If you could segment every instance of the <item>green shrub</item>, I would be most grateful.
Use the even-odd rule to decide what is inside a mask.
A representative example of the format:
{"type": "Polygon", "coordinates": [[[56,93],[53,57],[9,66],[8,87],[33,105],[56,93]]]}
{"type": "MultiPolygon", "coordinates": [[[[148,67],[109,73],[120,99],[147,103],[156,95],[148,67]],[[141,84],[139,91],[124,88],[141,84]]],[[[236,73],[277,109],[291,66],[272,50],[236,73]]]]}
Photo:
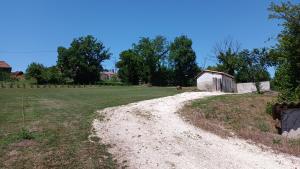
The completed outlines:
{"type": "Polygon", "coordinates": [[[28,130],[24,128],[22,128],[20,132],[18,134],[18,138],[21,139],[25,140],[25,139],[29,140],[34,139],[34,137],[32,133],[28,130]]]}
{"type": "Polygon", "coordinates": [[[265,110],[267,114],[272,115],[273,112],[273,108],[274,104],[273,102],[268,102],[266,108],[266,110],[265,110]]]}

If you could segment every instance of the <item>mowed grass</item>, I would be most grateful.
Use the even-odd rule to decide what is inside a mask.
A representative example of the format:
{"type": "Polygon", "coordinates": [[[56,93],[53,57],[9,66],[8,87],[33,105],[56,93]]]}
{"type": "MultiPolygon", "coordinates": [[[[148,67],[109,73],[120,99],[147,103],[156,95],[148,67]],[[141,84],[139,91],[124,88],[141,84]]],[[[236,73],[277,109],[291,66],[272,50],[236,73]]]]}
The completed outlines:
{"type": "Polygon", "coordinates": [[[193,102],[189,105],[185,106],[180,113],[185,119],[196,126],[204,129],[224,137],[231,137],[233,134],[241,138],[247,139],[259,144],[262,144],[273,148],[274,150],[295,155],[300,157],[300,139],[296,140],[290,140],[279,135],[275,127],[276,122],[273,119],[271,115],[266,112],[267,103],[276,99],[276,95],[270,93],[261,95],[257,94],[244,94],[224,95],[205,98],[193,102]]]}
{"type": "Polygon", "coordinates": [[[88,141],[92,121],[96,115],[95,111],[101,109],[108,107],[126,104],[137,101],[177,94],[179,92],[174,88],[150,87],[110,87],[80,88],[52,88],[0,89],[0,168],[117,168],[117,161],[107,152],[108,145],[103,145],[99,143],[92,143],[88,141]]]}

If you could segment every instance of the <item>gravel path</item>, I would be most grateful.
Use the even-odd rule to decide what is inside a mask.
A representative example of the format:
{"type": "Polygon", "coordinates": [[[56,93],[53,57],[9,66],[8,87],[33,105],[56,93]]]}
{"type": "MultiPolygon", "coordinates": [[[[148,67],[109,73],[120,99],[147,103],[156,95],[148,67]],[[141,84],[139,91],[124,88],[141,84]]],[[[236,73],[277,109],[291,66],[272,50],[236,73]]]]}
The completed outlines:
{"type": "Polygon", "coordinates": [[[93,129],[96,135],[100,137],[102,142],[113,146],[109,151],[119,160],[128,166],[128,168],[151,169],[163,168],[194,169],[202,169],[206,168],[210,169],[229,168],[227,169],[256,168],[261,169],[265,168],[272,169],[290,169],[300,168],[300,158],[295,157],[282,154],[276,154],[269,151],[263,151],[258,147],[248,143],[244,140],[235,138],[225,139],[208,132],[195,127],[182,120],[176,112],[188,101],[214,95],[219,95],[222,93],[194,92],[189,92],[172,96],[139,102],[117,107],[108,108],[97,112],[106,118],[102,121],[95,119],[93,123],[93,129]]]}

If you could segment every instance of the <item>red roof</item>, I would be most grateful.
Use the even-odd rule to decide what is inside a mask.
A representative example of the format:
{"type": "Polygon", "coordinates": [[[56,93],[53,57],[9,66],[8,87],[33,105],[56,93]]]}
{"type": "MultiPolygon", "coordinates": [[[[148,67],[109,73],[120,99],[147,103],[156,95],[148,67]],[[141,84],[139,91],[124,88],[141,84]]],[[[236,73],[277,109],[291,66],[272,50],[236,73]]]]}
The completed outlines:
{"type": "Polygon", "coordinates": [[[205,70],[203,71],[196,76],[196,78],[197,78],[203,74],[207,72],[214,74],[219,74],[227,76],[234,79],[234,77],[233,76],[228,74],[224,72],[220,72],[211,70],[205,70]]]}
{"type": "Polygon", "coordinates": [[[0,68],[11,68],[10,64],[9,66],[5,61],[0,61],[0,68]]]}

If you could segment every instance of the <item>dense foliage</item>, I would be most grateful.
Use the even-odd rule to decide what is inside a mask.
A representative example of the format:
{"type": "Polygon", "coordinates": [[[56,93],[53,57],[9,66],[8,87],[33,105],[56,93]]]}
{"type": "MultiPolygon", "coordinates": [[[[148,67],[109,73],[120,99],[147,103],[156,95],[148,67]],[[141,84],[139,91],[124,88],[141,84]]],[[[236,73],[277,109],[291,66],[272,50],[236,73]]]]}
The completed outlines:
{"type": "Polygon", "coordinates": [[[81,37],[77,39],[74,39],[69,48],[62,47],[58,47],[58,58],[57,65],[60,70],[64,76],[71,79],[76,83],[94,83],[99,80],[100,76],[100,71],[104,70],[101,64],[104,60],[109,59],[111,55],[108,49],[105,48],[104,44],[92,36],[90,35],[85,37],[81,37]]]}
{"type": "Polygon", "coordinates": [[[188,38],[185,36],[182,36],[175,38],[174,42],[171,45],[170,49],[170,53],[169,60],[170,58],[171,67],[174,71],[176,84],[183,86],[186,86],[193,85],[193,81],[198,71],[199,72],[200,71],[196,63],[196,55],[192,48],[192,40],[188,38]]]}
{"type": "Polygon", "coordinates": [[[196,57],[195,53],[192,48],[192,41],[185,36],[181,36],[176,38],[170,45],[165,38],[161,36],[158,36],[153,39],[147,38],[145,37],[141,38],[137,44],[133,44],[131,49],[121,52],[120,57],[120,61],[116,64],[119,69],[118,74],[122,81],[128,83],[133,84],[146,83],[154,85],[162,86],[171,85],[178,85],[187,86],[193,84],[193,80],[198,70],[198,66],[196,64],[196,57]]]}
{"type": "Polygon", "coordinates": [[[287,101],[300,100],[300,3],[296,4],[292,4],[291,2],[283,2],[279,4],[272,3],[269,9],[271,13],[270,18],[274,19],[278,19],[283,22],[281,25],[283,29],[278,36],[278,43],[271,51],[271,55],[274,61],[277,65],[275,76],[275,85],[280,92],[280,101],[287,101]]]}
{"type": "Polygon", "coordinates": [[[26,76],[28,79],[32,78],[36,79],[38,84],[44,84],[48,83],[53,84],[71,83],[80,84],[88,84],[98,82],[100,77],[100,73],[103,69],[101,63],[105,60],[110,58],[110,54],[108,49],[106,49],[102,42],[99,41],[89,34],[88,36],[74,39],[69,48],[62,47],[58,47],[58,58],[56,66],[48,67],[38,63],[33,63],[29,65],[26,71],[26,76]]]}
{"type": "Polygon", "coordinates": [[[45,66],[41,64],[33,62],[28,67],[26,71],[26,78],[29,79],[34,78],[37,82],[39,84],[60,84],[64,82],[63,76],[62,75],[58,68],[56,66],[48,67],[45,66]]]}
{"type": "Polygon", "coordinates": [[[238,61],[239,65],[236,72],[235,76],[237,81],[240,82],[258,82],[270,80],[270,76],[267,70],[268,62],[269,64],[268,58],[268,54],[267,50],[263,48],[264,49],[254,49],[250,51],[246,49],[242,51],[238,54],[238,61]]]}
{"type": "Polygon", "coordinates": [[[143,62],[142,58],[137,55],[133,50],[126,50],[128,51],[123,51],[120,55],[120,60],[117,64],[117,68],[118,66],[120,68],[118,73],[120,78],[122,78],[123,82],[128,83],[135,85],[139,84],[139,81],[143,74],[142,69],[143,71],[143,62]]]}
{"type": "Polygon", "coordinates": [[[208,69],[220,71],[227,73],[233,76],[235,76],[236,81],[239,82],[258,82],[270,80],[270,76],[267,70],[267,67],[271,65],[268,53],[268,50],[264,48],[262,49],[255,49],[251,50],[245,49],[241,51],[234,50],[230,47],[221,51],[217,52],[217,56],[218,62],[217,66],[209,66],[208,69]]]}

